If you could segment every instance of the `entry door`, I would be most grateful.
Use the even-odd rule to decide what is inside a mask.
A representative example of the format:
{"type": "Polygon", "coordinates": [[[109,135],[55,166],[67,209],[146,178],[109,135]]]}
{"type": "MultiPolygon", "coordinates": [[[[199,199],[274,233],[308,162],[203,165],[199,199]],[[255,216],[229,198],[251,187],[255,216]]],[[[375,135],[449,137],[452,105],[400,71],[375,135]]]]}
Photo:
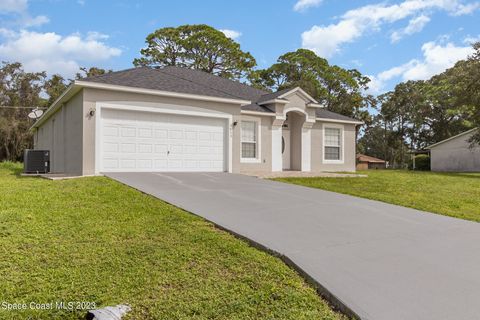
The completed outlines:
{"type": "Polygon", "coordinates": [[[290,168],[290,130],[286,128],[283,128],[282,133],[282,155],[283,169],[285,170],[289,170],[290,168]]]}
{"type": "Polygon", "coordinates": [[[105,172],[118,171],[130,172],[141,171],[215,172],[226,171],[226,120],[224,119],[176,115],[108,109],[102,109],[101,162],[100,170],[105,172]]]}

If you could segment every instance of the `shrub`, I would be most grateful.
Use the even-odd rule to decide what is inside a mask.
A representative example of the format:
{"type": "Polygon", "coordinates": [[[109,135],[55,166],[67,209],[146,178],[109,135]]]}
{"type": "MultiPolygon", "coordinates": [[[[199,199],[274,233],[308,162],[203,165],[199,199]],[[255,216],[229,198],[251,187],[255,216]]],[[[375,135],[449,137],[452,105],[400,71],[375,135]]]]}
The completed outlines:
{"type": "MultiPolygon", "coordinates": [[[[428,171],[430,170],[430,156],[425,154],[421,154],[414,157],[415,161],[415,170],[428,171]]],[[[410,160],[409,167],[410,170],[413,170],[413,160],[414,159],[410,160]]]]}

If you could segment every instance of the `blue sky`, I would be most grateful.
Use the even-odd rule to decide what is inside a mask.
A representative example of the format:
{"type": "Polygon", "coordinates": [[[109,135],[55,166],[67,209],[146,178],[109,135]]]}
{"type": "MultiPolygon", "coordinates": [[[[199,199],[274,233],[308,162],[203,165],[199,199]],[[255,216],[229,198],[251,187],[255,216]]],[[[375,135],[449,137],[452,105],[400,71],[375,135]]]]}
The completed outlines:
{"type": "Polygon", "coordinates": [[[268,67],[283,53],[305,47],[328,59],[330,63],[349,68],[355,68],[372,78],[371,93],[377,94],[393,88],[396,83],[406,80],[425,79],[450,67],[457,61],[466,57],[472,52],[470,42],[480,39],[480,2],[461,0],[398,0],[394,1],[296,0],[231,1],[209,0],[204,1],[68,0],[0,0],[0,60],[22,62],[28,71],[46,71],[72,77],[79,66],[98,66],[115,70],[129,68],[143,46],[146,35],[158,28],[188,24],[204,23],[223,30],[241,44],[243,50],[250,51],[257,60],[259,67],[268,67]]]}

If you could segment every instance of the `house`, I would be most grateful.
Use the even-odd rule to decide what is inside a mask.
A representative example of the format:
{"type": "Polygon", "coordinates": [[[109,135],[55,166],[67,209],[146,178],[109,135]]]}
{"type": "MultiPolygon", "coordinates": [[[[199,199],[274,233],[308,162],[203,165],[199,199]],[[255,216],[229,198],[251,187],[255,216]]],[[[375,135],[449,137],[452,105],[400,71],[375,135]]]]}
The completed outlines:
{"type": "Polygon", "coordinates": [[[356,158],[357,160],[356,168],[357,170],[378,169],[385,169],[386,167],[386,161],[384,160],[369,156],[362,154],[357,154],[356,158]]]}
{"type": "Polygon", "coordinates": [[[35,149],[50,150],[51,172],[73,175],[92,175],[104,172],[162,171],[255,172],[267,172],[287,170],[312,171],[355,171],[356,126],[362,122],[327,110],[301,88],[289,89],[271,93],[197,70],[175,67],[156,68],[140,67],[74,81],[33,126],[35,149]]]}
{"type": "Polygon", "coordinates": [[[431,171],[466,172],[480,172],[480,146],[477,144],[472,147],[469,140],[475,133],[478,129],[475,128],[439,142],[431,145],[425,149],[430,150],[430,155],[431,171]]]}

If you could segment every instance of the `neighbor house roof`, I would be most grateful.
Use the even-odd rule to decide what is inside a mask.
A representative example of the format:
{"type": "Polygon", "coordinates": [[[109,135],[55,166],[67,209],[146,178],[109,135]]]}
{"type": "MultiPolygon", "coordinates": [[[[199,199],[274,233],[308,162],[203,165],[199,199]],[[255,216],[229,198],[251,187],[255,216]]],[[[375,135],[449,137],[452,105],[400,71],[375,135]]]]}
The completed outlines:
{"type": "Polygon", "coordinates": [[[387,161],[373,157],[367,155],[361,154],[357,154],[356,156],[357,160],[362,162],[377,163],[384,163],[387,161]]]}
{"type": "Polygon", "coordinates": [[[438,142],[427,147],[425,149],[429,150],[430,149],[444,143],[449,141],[463,136],[471,133],[480,128],[474,128],[459,134],[446,139],[438,142]]]}
{"type": "Polygon", "coordinates": [[[160,68],[138,67],[77,80],[62,94],[32,127],[38,127],[63,103],[67,101],[82,88],[87,87],[125,91],[131,91],[154,94],[171,95],[188,95],[192,98],[214,101],[233,102],[241,104],[241,111],[267,113],[275,116],[274,111],[263,105],[272,100],[288,103],[283,97],[297,92],[310,101],[309,105],[316,108],[317,118],[358,124],[363,122],[324,109],[315,100],[299,87],[277,91],[273,93],[258,89],[242,83],[210,74],[199,70],[170,66],[160,68]]]}

